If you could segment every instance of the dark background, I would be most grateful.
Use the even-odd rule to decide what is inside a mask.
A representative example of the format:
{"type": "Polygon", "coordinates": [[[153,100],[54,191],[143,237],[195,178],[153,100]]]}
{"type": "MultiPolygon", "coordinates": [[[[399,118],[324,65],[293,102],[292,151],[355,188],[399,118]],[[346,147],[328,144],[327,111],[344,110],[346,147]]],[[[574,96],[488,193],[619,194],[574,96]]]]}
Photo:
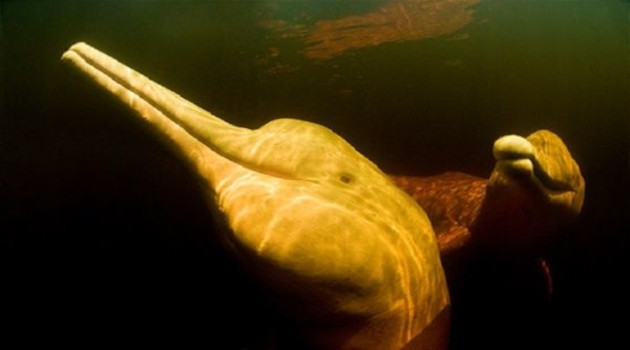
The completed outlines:
{"type": "Polygon", "coordinates": [[[453,325],[453,348],[565,348],[584,344],[606,349],[627,325],[627,268],[628,236],[629,120],[628,1],[482,1],[474,6],[473,22],[452,35],[353,50],[329,60],[317,61],[303,56],[304,43],[298,38],[285,38],[260,24],[271,19],[310,26],[318,20],[365,13],[379,7],[382,2],[253,2],[247,1],[155,2],[1,1],[1,8],[0,229],[3,261],[1,275],[3,332],[20,340],[88,344],[112,342],[154,343],[194,341],[210,348],[240,349],[265,338],[271,321],[255,290],[224,257],[212,236],[214,228],[193,173],[123,106],[58,60],[72,43],[84,40],[232,123],[253,128],[277,117],[296,117],[320,123],[335,130],[386,172],[425,176],[453,169],[485,177],[492,170],[491,144],[500,134],[526,134],[545,127],[561,135],[580,165],[587,184],[586,201],[580,219],[548,254],[555,279],[555,293],[550,301],[521,299],[521,276],[498,269],[471,278],[473,285],[504,275],[509,281],[506,288],[491,295],[478,286],[468,300],[473,307],[453,325]]]}

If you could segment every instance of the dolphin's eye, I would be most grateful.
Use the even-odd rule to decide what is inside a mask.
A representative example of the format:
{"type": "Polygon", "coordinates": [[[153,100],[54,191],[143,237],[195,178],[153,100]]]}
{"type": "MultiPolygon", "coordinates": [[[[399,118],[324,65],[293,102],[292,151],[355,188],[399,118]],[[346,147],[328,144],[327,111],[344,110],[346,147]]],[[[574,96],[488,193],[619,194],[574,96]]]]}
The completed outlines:
{"type": "Polygon", "coordinates": [[[345,173],[340,175],[339,180],[344,183],[347,184],[351,183],[353,181],[353,177],[349,174],[348,174],[345,173]]]}

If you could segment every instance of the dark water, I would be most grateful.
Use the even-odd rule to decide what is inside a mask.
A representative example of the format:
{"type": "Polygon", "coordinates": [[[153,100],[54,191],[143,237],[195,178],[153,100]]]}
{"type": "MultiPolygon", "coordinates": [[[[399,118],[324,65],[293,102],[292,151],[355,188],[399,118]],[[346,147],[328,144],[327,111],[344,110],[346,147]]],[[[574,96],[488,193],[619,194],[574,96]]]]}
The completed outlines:
{"type": "MultiPolygon", "coordinates": [[[[213,349],[239,349],[265,338],[269,321],[251,286],[238,278],[207,233],[213,230],[193,176],[169,149],[132,118],[129,111],[59,61],[60,54],[75,41],[86,41],[216,114],[238,125],[255,127],[277,117],[296,117],[320,123],[335,130],[388,173],[428,175],[454,169],[485,177],[492,170],[491,144],[496,137],[509,133],[526,134],[545,127],[561,135],[581,167],[588,188],[581,219],[549,254],[555,278],[555,295],[547,302],[518,299],[509,286],[493,295],[471,295],[469,314],[454,320],[452,348],[562,348],[585,344],[600,347],[617,338],[627,313],[625,282],[628,249],[629,109],[629,3],[625,1],[495,1],[457,0],[390,3],[383,1],[252,2],[248,1],[155,2],[1,1],[2,115],[0,122],[0,222],[4,262],[2,289],[9,292],[1,308],[12,333],[26,340],[96,342],[124,340],[153,343],[193,340],[213,349]],[[496,301],[487,314],[480,304],[496,301]]],[[[497,269],[497,275],[516,281],[522,277],[497,269]]]]}

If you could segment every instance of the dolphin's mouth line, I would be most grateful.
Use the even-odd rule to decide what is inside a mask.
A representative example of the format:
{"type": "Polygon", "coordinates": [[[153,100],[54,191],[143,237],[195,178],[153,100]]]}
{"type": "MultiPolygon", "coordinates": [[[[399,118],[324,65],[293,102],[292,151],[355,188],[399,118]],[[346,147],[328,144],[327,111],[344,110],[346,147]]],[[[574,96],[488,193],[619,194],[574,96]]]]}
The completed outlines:
{"type": "MultiPolygon", "coordinates": [[[[127,91],[132,93],[140,98],[144,102],[148,104],[153,108],[165,116],[174,123],[183,128],[184,130],[198,141],[207,145],[207,143],[192,131],[185,127],[182,123],[178,123],[175,115],[167,110],[168,109],[161,106],[139,89],[135,88],[124,79],[115,74],[111,74],[107,69],[96,61],[81,53],[80,51],[70,48],[66,54],[70,52],[76,55],[90,66],[106,76],[127,91]]],[[[221,152],[214,149],[214,147],[208,146],[219,154],[221,152]]]]}
{"type": "Polygon", "coordinates": [[[568,192],[576,192],[576,190],[569,184],[563,181],[552,178],[544,169],[542,165],[538,161],[535,157],[532,161],[534,168],[534,176],[546,187],[551,190],[557,191],[568,192]]]}
{"type": "Polygon", "coordinates": [[[563,181],[555,179],[545,170],[543,166],[538,160],[535,154],[531,153],[515,152],[507,152],[494,155],[497,161],[506,161],[515,162],[521,160],[528,160],[532,166],[532,173],[535,178],[539,180],[542,185],[549,190],[553,191],[568,192],[576,192],[576,190],[569,184],[563,181]]]}
{"type": "Polygon", "coordinates": [[[110,74],[108,70],[96,61],[83,54],[79,51],[74,49],[72,46],[64,55],[71,53],[76,55],[93,68],[106,76],[110,79],[115,82],[126,90],[141,98],[145,102],[158,111],[168,117],[169,119],[174,121],[173,115],[166,110],[167,109],[162,108],[151,99],[143,93],[137,89],[135,89],[123,79],[114,74],[110,74]]]}
{"type": "Polygon", "coordinates": [[[259,166],[252,165],[230,156],[217,147],[205,141],[203,137],[193,129],[178,121],[180,119],[172,112],[153,99],[140,89],[135,87],[118,74],[113,74],[104,66],[97,61],[84,54],[79,50],[77,50],[72,47],[63,55],[74,55],[76,59],[80,59],[92,68],[112,81],[128,92],[136,96],[145,103],[158,112],[162,114],[172,122],[182,128],[192,137],[219,155],[241,166],[254,172],[277,178],[296,181],[303,180],[290,175],[275,171],[269,171],[269,169],[263,169],[259,166]]]}

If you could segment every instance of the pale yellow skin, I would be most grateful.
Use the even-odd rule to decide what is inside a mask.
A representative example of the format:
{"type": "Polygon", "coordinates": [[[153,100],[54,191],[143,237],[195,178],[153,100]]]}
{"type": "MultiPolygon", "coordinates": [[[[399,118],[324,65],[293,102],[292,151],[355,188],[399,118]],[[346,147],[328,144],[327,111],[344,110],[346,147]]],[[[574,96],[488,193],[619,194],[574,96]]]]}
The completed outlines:
{"type": "MultiPolygon", "coordinates": [[[[62,57],[126,104],[171,142],[197,171],[228,229],[224,238],[228,246],[271,295],[275,295],[280,307],[300,324],[312,346],[324,349],[400,349],[424,331],[449,304],[448,292],[433,231],[426,215],[416,202],[396,187],[388,177],[344,140],[327,128],[308,122],[290,119],[275,120],[255,130],[236,127],[214,116],[106,55],[83,43],[77,43],[62,57]]],[[[445,337],[447,333],[440,329],[438,337],[445,337]]]]}

